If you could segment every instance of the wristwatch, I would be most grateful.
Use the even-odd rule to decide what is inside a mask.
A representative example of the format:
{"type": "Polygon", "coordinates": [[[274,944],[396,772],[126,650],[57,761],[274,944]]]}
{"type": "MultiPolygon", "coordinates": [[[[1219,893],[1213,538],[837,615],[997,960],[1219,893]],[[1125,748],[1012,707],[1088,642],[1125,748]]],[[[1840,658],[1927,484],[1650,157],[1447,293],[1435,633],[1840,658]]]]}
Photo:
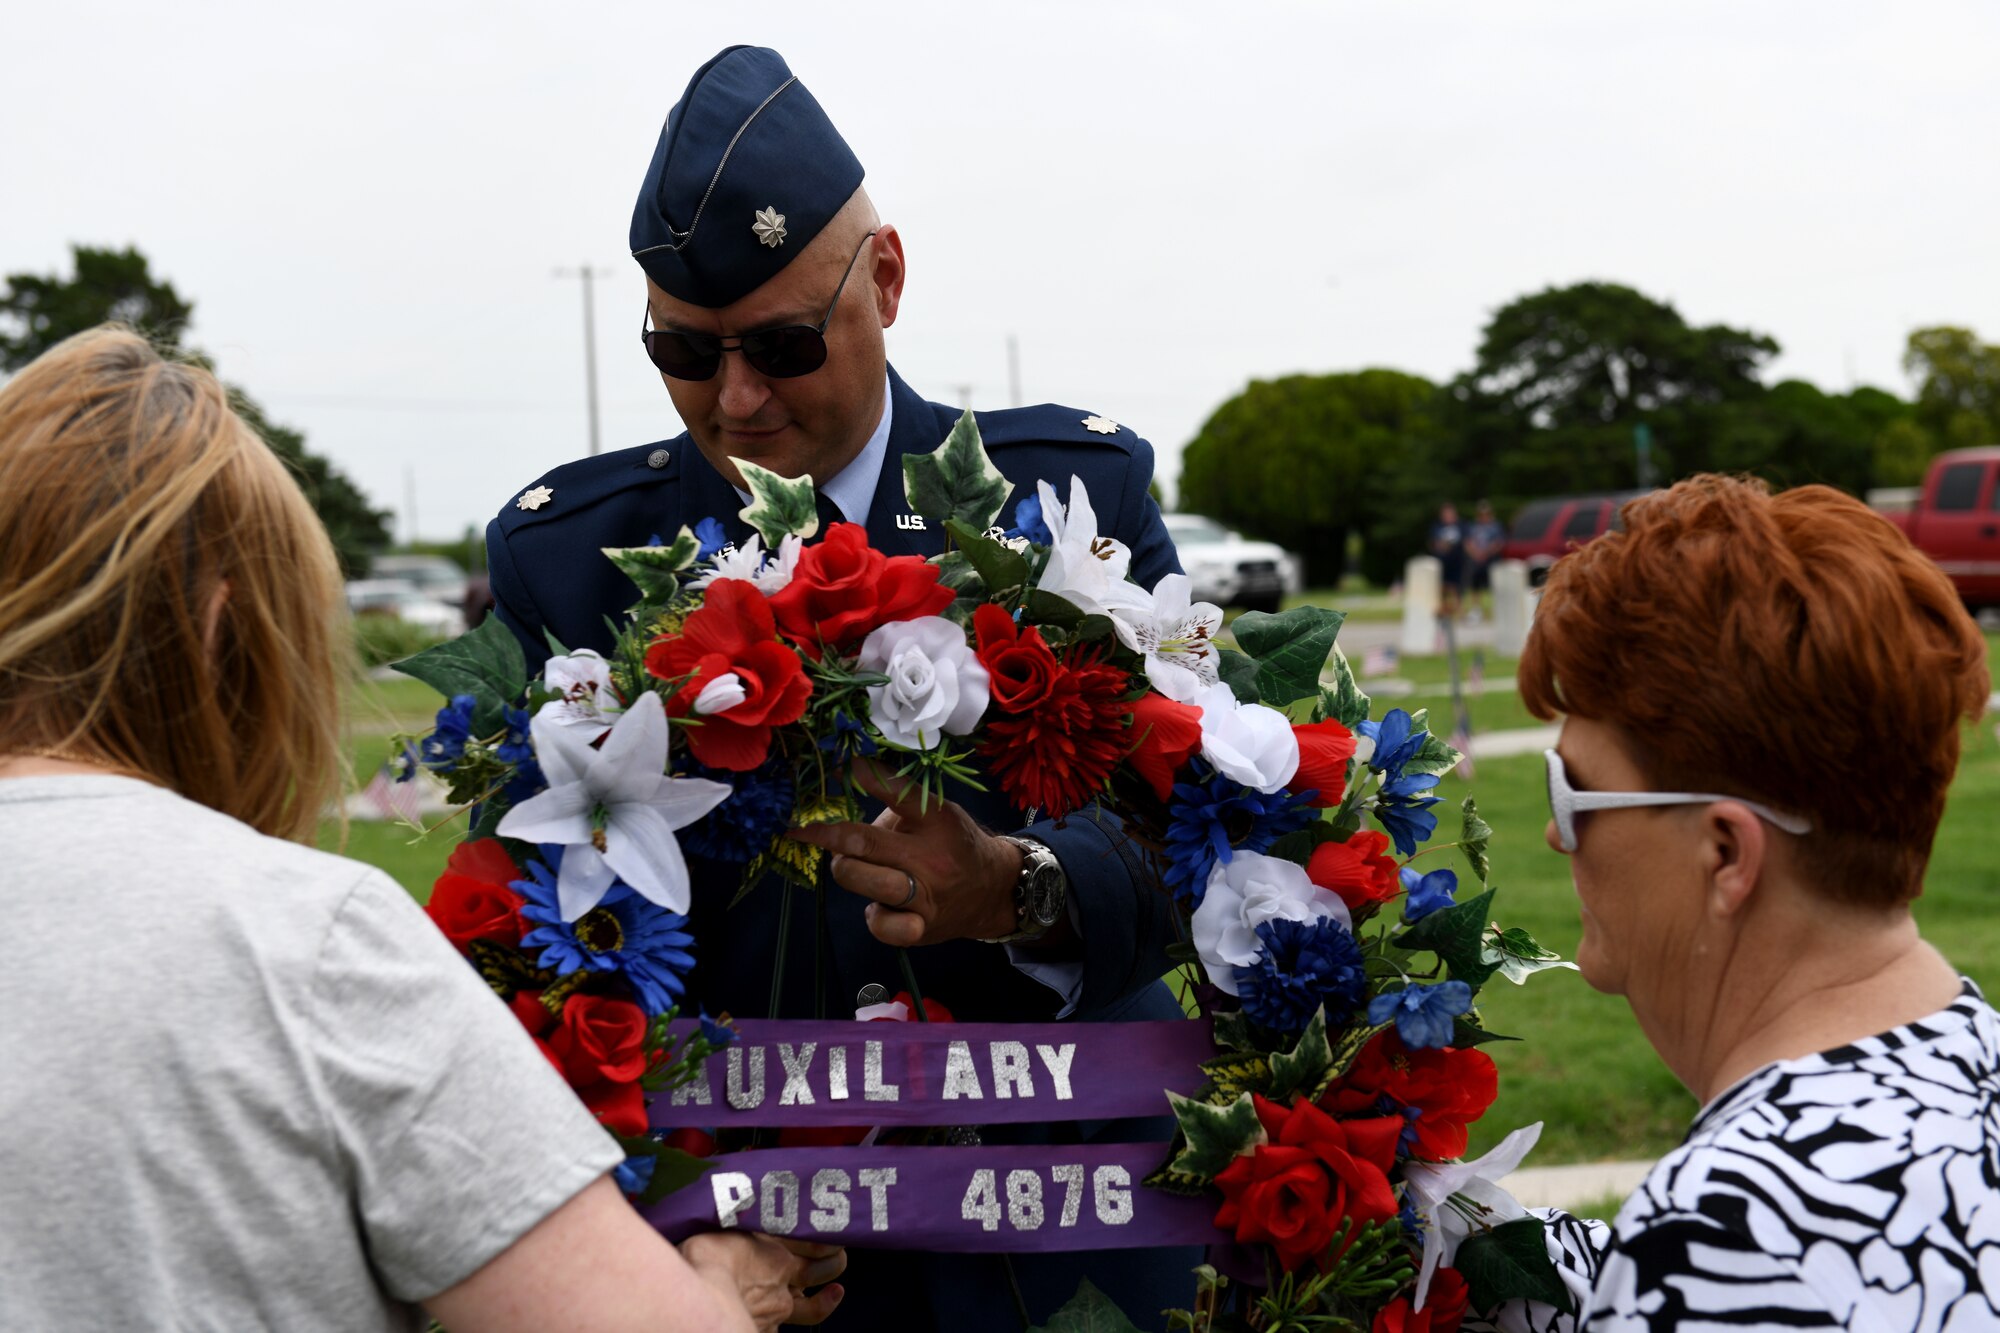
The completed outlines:
{"type": "Polygon", "coordinates": [[[1009,934],[982,942],[1000,944],[1030,941],[1040,938],[1060,920],[1064,914],[1067,894],[1067,877],[1054,853],[1044,845],[1031,839],[1001,834],[1023,852],[1023,863],[1013,891],[1017,929],[1009,934]]]}

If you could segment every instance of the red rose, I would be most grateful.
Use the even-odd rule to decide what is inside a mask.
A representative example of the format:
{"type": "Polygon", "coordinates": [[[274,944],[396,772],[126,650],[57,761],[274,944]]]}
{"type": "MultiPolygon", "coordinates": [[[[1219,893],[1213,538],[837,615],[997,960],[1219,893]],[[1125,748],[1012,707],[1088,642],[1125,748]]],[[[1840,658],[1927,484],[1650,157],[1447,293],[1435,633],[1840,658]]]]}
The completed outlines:
{"type": "Polygon", "coordinates": [[[539,1037],[545,1035],[556,1022],[555,1017],[542,1002],[542,991],[516,991],[508,1006],[530,1034],[539,1037]]]}
{"type": "Polygon", "coordinates": [[[1392,1029],[1376,1036],[1362,1049],[1351,1069],[1322,1096],[1320,1106],[1335,1115],[1369,1111],[1385,1098],[1399,1106],[1420,1112],[1411,1124],[1415,1137],[1413,1156],[1423,1160],[1448,1161],[1464,1155],[1468,1141],[1467,1126],[1485,1113],[1497,1095],[1497,1070],[1491,1058],[1479,1050],[1450,1048],[1410,1050],[1392,1029]]]}
{"type": "Polygon", "coordinates": [[[1292,727],[1300,749],[1299,765],[1287,786],[1294,792],[1313,790],[1319,794],[1309,803],[1315,807],[1328,808],[1339,804],[1343,797],[1348,765],[1355,752],[1356,744],[1353,734],[1338,720],[1328,719],[1322,722],[1292,727]]]}
{"type": "Polygon", "coordinates": [[[1148,692],[1131,704],[1131,731],[1136,744],[1129,758],[1130,765],[1150,786],[1161,801],[1169,800],[1176,775],[1201,745],[1201,709],[1171,700],[1155,692],[1148,692]]]}
{"type": "Polygon", "coordinates": [[[1386,1174],[1392,1168],[1401,1118],[1374,1118],[1336,1122],[1311,1103],[1301,1102],[1287,1108],[1259,1097],[1254,1105],[1270,1141],[1235,1159],[1214,1178],[1226,1201],[1215,1216],[1216,1225],[1233,1231],[1240,1243],[1271,1243],[1284,1269],[1291,1272],[1310,1260],[1324,1269],[1332,1261],[1332,1239],[1343,1218],[1352,1218],[1357,1227],[1395,1217],[1398,1205],[1386,1174]]]}
{"type": "Polygon", "coordinates": [[[646,652],[646,670],[656,678],[685,680],[667,706],[670,716],[689,716],[703,688],[725,674],[735,674],[746,696],[732,707],[704,715],[685,731],[696,759],[709,767],[739,771],[755,769],[768,757],[773,727],[792,723],[803,715],[813,687],[796,652],[778,640],[772,606],[751,582],[738,579],[722,579],[709,584],[704,605],[689,615],[680,633],[656,640],[646,652]]]}
{"type": "Polygon", "coordinates": [[[833,523],[823,541],[804,547],[790,583],[769,599],[781,632],[815,661],[824,649],[851,654],[870,631],[886,623],[938,614],[954,601],[952,590],[939,584],[939,569],[917,556],[888,557],[868,546],[866,530],[855,524],[833,523]]]}
{"type": "Polygon", "coordinates": [[[633,1137],[645,1134],[649,1127],[645,1109],[644,1095],[636,1082],[618,1082],[603,1080],[586,1086],[576,1086],[575,1091],[584,1104],[606,1128],[617,1134],[633,1137]]]}
{"type": "Polygon", "coordinates": [[[1440,1267],[1434,1271],[1422,1311],[1413,1311],[1410,1297],[1400,1296],[1376,1315],[1370,1333],[1456,1333],[1466,1312],[1468,1301],[1468,1289],[1462,1276],[1452,1267],[1440,1267]]]}
{"type": "Polygon", "coordinates": [[[650,1025],[640,1006],[627,1001],[603,996],[572,995],[565,1001],[559,1028],[548,1040],[571,1083],[579,1088],[601,1080],[632,1084],[645,1072],[647,1057],[645,1044],[650,1025]]]}
{"type": "Polygon", "coordinates": [[[979,663],[988,670],[990,696],[1002,712],[1019,713],[1034,708],[1045,700],[1062,668],[1037,628],[1019,629],[1010,615],[999,606],[989,603],[976,607],[973,619],[979,663]]]}
{"type": "Polygon", "coordinates": [[[525,899],[508,885],[523,875],[496,839],[488,838],[462,844],[452,851],[445,870],[435,883],[425,911],[461,953],[468,953],[473,940],[485,939],[516,947],[526,928],[519,912],[525,899]]]}
{"type": "Polygon", "coordinates": [[[1345,842],[1327,842],[1315,847],[1305,868],[1312,882],[1337,894],[1353,913],[1366,906],[1390,901],[1401,889],[1397,863],[1385,854],[1391,840],[1378,830],[1365,830],[1352,833],[1345,842]]]}

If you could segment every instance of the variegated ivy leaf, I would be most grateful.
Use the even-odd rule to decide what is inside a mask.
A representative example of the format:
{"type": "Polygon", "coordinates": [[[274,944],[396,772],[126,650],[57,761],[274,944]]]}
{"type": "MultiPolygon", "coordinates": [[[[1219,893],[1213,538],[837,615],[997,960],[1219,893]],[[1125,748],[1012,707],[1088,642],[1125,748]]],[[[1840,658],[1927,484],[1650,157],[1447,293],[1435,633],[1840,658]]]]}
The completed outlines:
{"type": "Polygon", "coordinates": [[[1403,771],[1407,774],[1426,775],[1446,773],[1457,767],[1463,758],[1462,754],[1433,732],[1426,737],[1421,749],[1405,764],[1403,771]]]}
{"type": "Polygon", "coordinates": [[[649,608],[663,607],[679,589],[678,575],[693,565],[700,543],[688,528],[683,526],[672,543],[622,548],[601,548],[602,552],[639,588],[643,600],[631,611],[642,612],[649,608]]]}
{"type": "Polygon", "coordinates": [[[1525,930],[1518,928],[1503,930],[1497,924],[1489,926],[1482,948],[1482,961],[1495,969],[1497,973],[1516,985],[1523,984],[1527,977],[1539,971],[1562,968],[1578,970],[1574,963],[1563,960],[1560,955],[1542,946],[1525,930]]]}
{"type": "Polygon", "coordinates": [[[812,477],[786,478],[768,469],[747,461],[737,460],[737,468],[745,486],[752,494],[752,502],[738,512],[741,518],[761,535],[767,549],[776,551],[785,535],[794,535],[806,540],[817,534],[819,525],[812,477]]]}
{"type": "Polygon", "coordinates": [[[1487,849],[1494,830],[1478,814],[1473,797],[1466,797],[1462,805],[1462,823],[1458,846],[1482,884],[1490,879],[1490,862],[1487,849]]]}
{"type": "Polygon", "coordinates": [[[1268,1137],[1257,1117],[1251,1095],[1247,1091],[1227,1106],[1217,1107],[1169,1092],[1168,1098],[1188,1144],[1171,1164],[1171,1171],[1212,1180],[1236,1156],[1266,1142],[1268,1137]]]}
{"type": "Polygon", "coordinates": [[[1337,644],[1331,650],[1326,671],[1321,678],[1331,675],[1333,685],[1320,691],[1320,720],[1333,717],[1351,730],[1359,723],[1368,718],[1372,700],[1361,691],[1350,662],[1337,644]]]}
{"type": "Polygon", "coordinates": [[[1300,1091],[1313,1091],[1324,1084],[1333,1063],[1333,1053],[1328,1040],[1324,1009],[1315,1013],[1290,1052],[1274,1052],[1269,1058],[1272,1075],[1272,1100],[1283,1101],[1300,1091]]]}
{"type": "Polygon", "coordinates": [[[973,413],[967,408],[935,452],[903,458],[905,494],[912,512],[938,525],[950,519],[982,533],[994,523],[1013,487],[986,454],[973,413]]]}

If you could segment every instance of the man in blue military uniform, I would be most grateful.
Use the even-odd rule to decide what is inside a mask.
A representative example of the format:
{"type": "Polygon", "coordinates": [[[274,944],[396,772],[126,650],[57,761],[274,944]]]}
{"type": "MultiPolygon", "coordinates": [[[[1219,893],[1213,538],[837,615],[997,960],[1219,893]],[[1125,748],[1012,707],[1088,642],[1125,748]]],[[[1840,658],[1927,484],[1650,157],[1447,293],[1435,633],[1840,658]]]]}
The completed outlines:
{"type": "MultiPolygon", "coordinates": [[[[945,537],[907,509],[901,460],[936,449],[958,414],[913,392],[887,363],[882,333],[897,317],[906,272],[899,233],[876,217],[857,158],[775,51],[733,46],[699,69],[666,121],[634,211],[630,245],[649,282],[643,340],[687,429],[680,437],[558,467],[516,494],[487,530],[495,609],[538,665],[551,635],[568,648],[608,649],[615,620],[635,594],[600,548],[633,546],[715,517],[736,542],[748,539],[736,459],[816,481],[823,518],[865,525],[872,546],[889,554],[939,554],[945,537]]],[[[815,959],[815,912],[791,913],[786,970],[773,989],[780,895],[769,882],[730,911],[734,872],[692,857],[699,960],[691,989],[711,1009],[761,1016],[776,992],[781,1018],[841,1011],[866,984],[899,985],[895,946],[908,946],[923,991],[963,1019],[995,1021],[1175,1019],[1182,1013],[1160,980],[1174,927],[1168,903],[1114,823],[1086,815],[1026,827],[998,800],[963,791],[941,807],[890,806],[872,825],[825,825],[811,836],[834,853],[833,878],[847,891],[823,905],[830,958],[815,959]]],[[[1091,412],[1048,405],[979,415],[989,456],[1017,489],[1004,513],[1045,478],[1067,502],[1072,476],[1085,485],[1105,533],[1132,549],[1131,577],[1148,587],[1180,566],[1150,493],[1152,449],[1125,426],[1091,412]]],[[[992,1257],[855,1252],[835,1327],[966,1330],[1019,1327],[1005,1267],[992,1257]]],[[[1020,1257],[1014,1262],[1027,1307],[1041,1321],[1088,1276],[1144,1324],[1185,1290],[1199,1251],[1179,1249],[1020,1257]]],[[[1167,1120],[987,1129],[993,1142],[1166,1139],[1173,1125],[1167,1120]]]]}

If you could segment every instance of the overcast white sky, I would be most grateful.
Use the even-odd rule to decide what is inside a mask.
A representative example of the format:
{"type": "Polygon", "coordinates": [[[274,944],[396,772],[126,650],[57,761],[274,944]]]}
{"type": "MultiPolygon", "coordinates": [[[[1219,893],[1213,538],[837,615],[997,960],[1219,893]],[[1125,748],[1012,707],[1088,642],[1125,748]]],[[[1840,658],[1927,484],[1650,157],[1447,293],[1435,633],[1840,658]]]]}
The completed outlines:
{"type": "Polygon", "coordinates": [[[1688,318],[1767,331],[1785,348],[1773,376],[1908,390],[1898,360],[1910,327],[1950,321],[2000,341],[2000,7],[1987,0],[1672,0],[1322,0],[1318,3],[652,3],[347,3],[332,5],[115,3],[11,5],[0,149],[0,272],[65,269],[69,242],[139,246],[197,307],[194,339],[285,422],[400,512],[410,478],[422,534],[444,537],[485,519],[539,471],[586,450],[579,290],[552,270],[587,262],[616,271],[599,289],[599,357],[606,449],[677,434],[672,406],[637,343],[643,283],[624,246],[631,204],[664,114],[700,62],[734,41],[777,46],[855,146],[877,205],[903,230],[912,274],[890,357],[928,397],[1007,405],[1007,336],[1019,337],[1024,395],[1112,415],[1152,438],[1166,474],[1209,412],[1253,377],[1381,365],[1444,378],[1466,367],[1490,311],[1546,284],[1609,278],[1674,301],[1688,318]]]}

